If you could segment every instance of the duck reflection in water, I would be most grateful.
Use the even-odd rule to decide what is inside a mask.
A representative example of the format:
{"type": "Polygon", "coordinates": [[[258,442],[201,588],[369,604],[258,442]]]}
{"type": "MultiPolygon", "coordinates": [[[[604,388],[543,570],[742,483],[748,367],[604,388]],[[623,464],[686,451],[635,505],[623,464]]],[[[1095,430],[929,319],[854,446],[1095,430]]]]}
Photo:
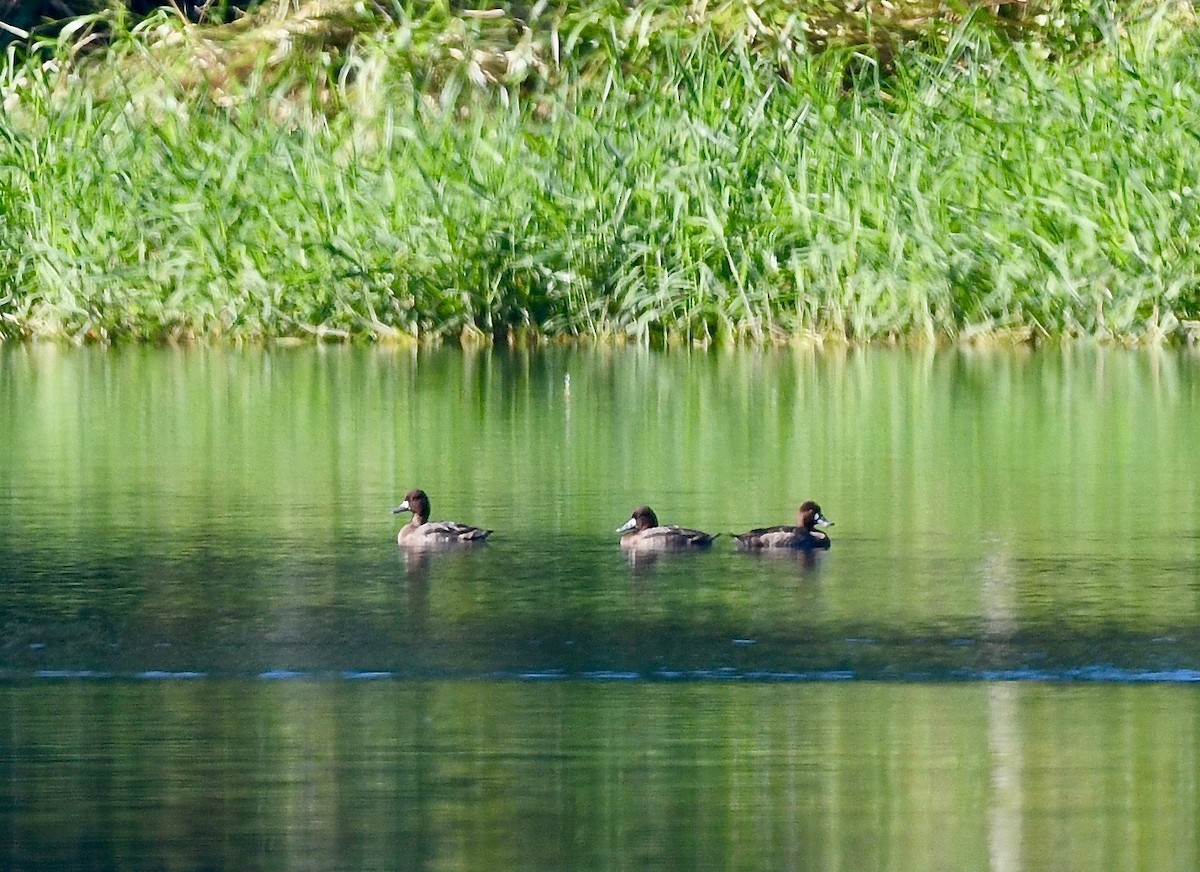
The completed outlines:
{"type": "Polygon", "coordinates": [[[493,531],[453,521],[430,521],[430,500],[423,490],[415,489],[409,491],[400,505],[392,509],[393,514],[412,512],[412,520],[401,528],[397,536],[398,544],[407,548],[443,548],[448,546],[481,545],[493,531]]]}
{"type": "Polygon", "coordinates": [[[430,548],[397,548],[406,579],[408,634],[414,638],[422,638],[426,636],[429,623],[430,605],[430,548]]]}

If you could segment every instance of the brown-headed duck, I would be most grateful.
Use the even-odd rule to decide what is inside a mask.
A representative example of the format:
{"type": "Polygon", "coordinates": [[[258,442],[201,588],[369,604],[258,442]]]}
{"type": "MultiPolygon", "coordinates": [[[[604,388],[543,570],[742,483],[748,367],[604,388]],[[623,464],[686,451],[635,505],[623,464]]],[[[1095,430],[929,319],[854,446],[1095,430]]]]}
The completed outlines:
{"type": "Polygon", "coordinates": [[[407,493],[403,502],[392,510],[393,514],[409,511],[413,516],[410,522],[402,527],[397,536],[398,545],[408,547],[430,547],[461,544],[482,544],[492,531],[452,521],[429,521],[430,503],[428,496],[421,489],[414,489],[407,493]]]}
{"type": "Polygon", "coordinates": [[[615,531],[623,534],[620,541],[621,549],[628,550],[673,551],[710,546],[716,536],[692,529],[682,528],[674,525],[660,526],[656,514],[647,506],[642,506],[634,510],[629,520],[615,531]]]}
{"type": "Polygon", "coordinates": [[[778,526],[755,529],[745,533],[733,535],[740,550],[779,549],[809,550],[828,549],[832,543],[829,537],[824,531],[814,529],[818,526],[830,526],[834,523],[823,516],[820,505],[813,501],[806,501],[799,507],[797,526],[778,526]]]}

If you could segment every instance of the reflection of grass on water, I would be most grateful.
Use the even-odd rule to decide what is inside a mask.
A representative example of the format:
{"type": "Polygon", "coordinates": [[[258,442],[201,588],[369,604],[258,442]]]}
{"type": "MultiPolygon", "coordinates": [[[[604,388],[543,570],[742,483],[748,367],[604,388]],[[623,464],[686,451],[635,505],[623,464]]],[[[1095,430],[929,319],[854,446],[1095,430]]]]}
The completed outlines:
{"type": "Polygon", "coordinates": [[[508,335],[707,342],[1003,336],[1019,339],[1085,334],[1152,341],[1196,335],[1200,323],[1200,249],[1197,244],[1200,91],[1194,77],[1195,34],[1188,8],[1067,5],[1032,14],[1002,37],[992,13],[904,17],[888,4],[806,16],[770,4],[691,7],[596,4],[561,12],[518,10],[523,16],[401,4],[387,14],[307,4],[284,21],[262,15],[222,28],[188,26],[161,15],[131,29],[92,19],[0,73],[0,336],[58,335],[76,339],[305,336],[472,341],[508,335]],[[79,52],[93,23],[106,24],[103,52],[79,52]]]}

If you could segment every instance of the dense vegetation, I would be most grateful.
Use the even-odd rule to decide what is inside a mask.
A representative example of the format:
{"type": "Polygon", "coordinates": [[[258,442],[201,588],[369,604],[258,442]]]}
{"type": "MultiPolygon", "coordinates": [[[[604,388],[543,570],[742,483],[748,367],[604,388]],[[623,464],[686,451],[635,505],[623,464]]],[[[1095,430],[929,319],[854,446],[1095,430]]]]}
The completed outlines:
{"type": "Polygon", "coordinates": [[[202,27],[165,11],[133,25],[116,12],[76,20],[51,41],[9,53],[0,84],[0,336],[58,336],[78,339],[305,336],[484,340],[502,335],[691,341],[1096,336],[1146,342],[1200,335],[1200,86],[1194,72],[1199,42],[1188,5],[1055,7],[1014,22],[983,10],[920,16],[889,4],[806,14],[764,4],[594,6],[471,11],[408,0],[391,9],[309,3],[277,18],[262,12],[221,27],[202,27]]]}

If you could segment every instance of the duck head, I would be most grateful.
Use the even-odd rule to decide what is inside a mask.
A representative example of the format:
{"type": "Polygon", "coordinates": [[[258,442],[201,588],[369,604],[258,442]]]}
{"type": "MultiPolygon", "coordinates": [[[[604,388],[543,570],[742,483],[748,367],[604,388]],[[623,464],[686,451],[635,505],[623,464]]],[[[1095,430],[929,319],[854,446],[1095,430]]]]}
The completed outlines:
{"type": "Polygon", "coordinates": [[[636,530],[640,531],[658,526],[658,520],[653,510],[646,506],[642,506],[635,509],[627,522],[614,532],[624,533],[636,530]]]}
{"type": "Polygon", "coordinates": [[[832,526],[833,522],[829,520],[822,514],[821,507],[814,501],[809,500],[803,503],[798,510],[798,526],[810,531],[816,526],[832,526]]]}
{"type": "Polygon", "coordinates": [[[392,509],[392,513],[411,512],[418,523],[424,523],[428,520],[430,513],[430,502],[425,492],[419,489],[413,489],[408,492],[400,505],[392,509]]]}

